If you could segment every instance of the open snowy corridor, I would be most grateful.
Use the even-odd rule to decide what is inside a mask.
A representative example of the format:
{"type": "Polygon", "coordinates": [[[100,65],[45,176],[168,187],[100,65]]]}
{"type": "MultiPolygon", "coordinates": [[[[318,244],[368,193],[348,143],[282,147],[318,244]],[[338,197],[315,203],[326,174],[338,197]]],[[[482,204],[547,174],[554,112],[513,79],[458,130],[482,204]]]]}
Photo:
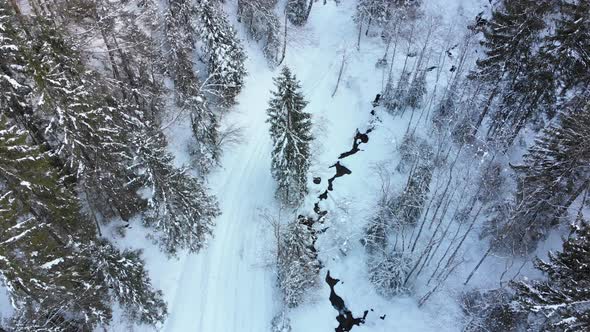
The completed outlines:
{"type": "Polygon", "coordinates": [[[266,123],[266,103],[272,83],[271,74],[264,63],[258,64],[249,60],[248,71],[260,74],[248,76],[234,117],[244,129],[245,141],[227,152],[222,162],[222,168],[212,181],[219,201],[222,214],[217,220],[214,236],[208,248],[197,254],[186,256],[174,301],[169,309],[171,313],[165,327],[165,331],[267,331],[273,313],[272,302],[273,277],[271,271],[266,267],[269,248],[263,247],[270,233],[265,230],[268,226],[261,219],[259,209],[274,205],[274,182],[270,175],[270,140],[266,123]]]}

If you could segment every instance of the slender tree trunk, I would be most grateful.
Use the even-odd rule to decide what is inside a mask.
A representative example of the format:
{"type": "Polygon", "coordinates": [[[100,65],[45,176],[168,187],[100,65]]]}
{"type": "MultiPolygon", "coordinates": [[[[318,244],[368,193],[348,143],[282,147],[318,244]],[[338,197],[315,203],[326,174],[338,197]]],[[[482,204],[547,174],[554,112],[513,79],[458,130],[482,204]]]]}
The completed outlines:
{"type": "Polygon", "coordinates": [[[241,22],[242,18],[243,8],[243,1],[245,0],[238,0],[237,3],[237,11],[236,15],[237,19],[237,22],[241,22]]]}
{"type": "Polygon", "coordinates": [[[362,24],[364,20],[364,15],[360,17],[359,24],[359,28],[357,40],[357,50],[360,50],[360,43],[362,31],[362,24]]]}
{"type": "Polygon", "coordinates": [[[489,255],[491,252],[493,247],[490,244],[490,246],[488,249],[481,258],[480,260],[475,267],[471,272],[464,283],[464,285],[467,285],[473,276],[479,268],[484,261],[489,255]]]}
{"type": "Polygon", "coordinates": [[[337,82],[334,90],[331,96],[333,98],[335,95],[339,86],[339,85],[345,64],[345,52],[344,52],[342,57],[342,61],[338,76],[337,82]]]}
{"type": "Polygon", "coordinates": [[[499,89],[499,84],[497,84],[492,91],[486,102],[482,111],[480,114],[478,119],[473,129],[473,131],[472,135],[475,136],[485,117],[486,117],[491,105],[493,100],[497,94],[499,89]]]}
{"type": "Polygon", "coordinates": [[[365,36],[368,36],[368,34],[372,21],[372,17],[369,17],[369,19],[367,27],[365,34],[365,36]]]}
{"type": "Polygon", "coordinates": [[[286,12],[285,10],[284,29],[284,38],[283,43],[282,54],[278,64],[279,67],[284,60],[286,55],[287,37],[288,20],[287,17],[286,12]]]}
{"type": "Polygon", "coordinates": [[[305,21],[307,21],[310,15],[312,8],[314,0],[309,0],[309,2],[305,17],[305,21]]]}
{"type": "Polygon", "coordinates": [[[395,36],[394,48],[393,49],[390,66],[389,65],[388,79],[392,74],[394,61],[395,61],[396,52],[398,43],[397,26],[397,22],[396,25],[394,32],[395,36]]]}

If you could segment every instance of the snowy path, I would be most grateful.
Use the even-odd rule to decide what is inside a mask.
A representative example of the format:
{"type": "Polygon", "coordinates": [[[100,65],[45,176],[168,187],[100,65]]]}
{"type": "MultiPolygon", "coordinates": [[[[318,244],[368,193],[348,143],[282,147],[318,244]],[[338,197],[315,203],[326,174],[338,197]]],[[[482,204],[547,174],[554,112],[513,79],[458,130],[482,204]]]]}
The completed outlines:
{"type": "MultiPolygon", "coordinates": [[[[252,43],[246,46],[248,54],[247,67],[249,74],[239,98],[239,103],[226,120],[244,127],[245,142],[226,151],[222,163],[223,168],[210,179],[213,189],[219,200],[222,214],[217,220],[214,236],[208,248],[197,254],[184,257],[180,274],[175,284],[176,292],[170,296],[169,315],[163,331],[228,332],[265,332],[270,330],[270,323],[278,305],[273,294],[274,277],[271,269],[267,268],[273,239],[268,224],[263,221],[260,215],[260,209],[276,210],[276,202],[274,198],[274,181],[270,174],[270,139],[265,121],[267,104],[273,84],[272,79],[274,73],[270,71],[257,45],[252,43]]],[[[350,135],[359,124],[365,122],[368,114],[360,113],[352,105],[358,105],[360,97],[358,87],[348,88],[343,81],[339,94],[344,97],[328,101],[326,97],[332,94],[341,56],[341,48],[344,36],[351,35],[352,31],[344,31],[339,24],[324,25],[328,22],[350,21],[349,8],[338,8],[331,5],[317,8],[317,15],[310,24],[308,30],[292,32],[286,64],[294,69],[302,83],[304,93],[309,101],[308,110],[313,113],[317,122],[324,116],[330,116],[334,121],[338,130],[320,138],[322,145],[346,149],[349,145],[350,135]],[[319,37],[318,30],[331,38],[319,37]],[[307,34],[307,38],[300,39],[300,34],[307,34]],[[333,144],[324,142],[328,136],[333,144]]],[[[327,151],[316,160],[323,170],[329,161],[333,161],[335,151],[327,151]]],[[[329,324],[333,324],[333,314],[325,300],[329,314],[321,315],[329,324]]],[[[371,87],[365,86],[371,95],[376,90],[371,87]]]]}
{"type": "Polygon", "coordinates": [[[270,140],[265,122],[267,102],[272,84],[271,75],[265,63],[258,64],[249,59],[248,71],[257,75],[248,77],[234,114],[230,114],[230,121],[235,121],[244,127],[245,142],[229,149],[222,160],[223,169],[213,176],[212,183],[223,213],[217,220],[217,225],[209,247],[200,253],[186,257],[174,301],[170,306],[170,314],[164,331],[228,332],[232,331],[255,332],[267,331],[273,314],[273,299],[272,295],[273,279],[272,272],[264,266],[269,252],[264,239],[269,234],[267,226],[261,219],[259,209],[268,207],[273,204],[274,183],[270,175],[270,140]]]}

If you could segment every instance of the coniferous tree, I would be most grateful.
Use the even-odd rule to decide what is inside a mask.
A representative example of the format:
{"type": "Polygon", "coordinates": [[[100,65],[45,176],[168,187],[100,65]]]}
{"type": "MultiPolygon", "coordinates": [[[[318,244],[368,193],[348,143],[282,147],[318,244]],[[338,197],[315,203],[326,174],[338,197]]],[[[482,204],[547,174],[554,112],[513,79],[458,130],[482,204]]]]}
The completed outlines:
{"type": "Polygon", "coordinates": [[[100,241],[93,252],[93,264],[104,283],[111,291],[113,296],[126,310],[127,315],[134,321],[138,321],[147,324],[155,324],[164,321],[167,313],[166,305],[162,298],[162,292],[153,290],[151,286],[151,281],[143,265],[143,261],[140,256],[141,251],[135,250],[126,250],[121,252],[106,241],[100,241]]]}
{"type": "Polygon", "coordinates": [[[589,94],[587,87],[590,82],[590,56],[587,50],[590,49],[590,19],[587,14],[590,10],[590,2],[583,0],[577,0],[573,1],[559,1],[559,15],[556,24],[556,29],[555,33],[547,37],[547,42],[543,50],[547,58],[545,61],[552,64],[555,69],[554,75],[560,83],[560,94],[561,98],[567,98],[572,97],[581,101],[585,100],[589,94]]]}
{"type": "Polygon", "coordinates": [[[191,6],[189,1],[181,0],[171,0],[164,16],[164,37],[166,45],[169,49],[167,61],[163,67],[170,67],[168,73],[175,82],[175,97],[176,103],[180,110],[189,114],[194,138],[193,145],[190,150],[200,171],[207,172],[217,160],[219,155],[218,146],[219,125],[218,116],[213,112],[201,87],[203,84],[194,72],[191,58],[195,49],[194,45],[198,36],[196,28],[191,22],[196,19],[194,15],[194,10],[191,6]]]}
{"type": "Polygon", "coordinates": [[[512,287],[516,290],[517,294],[515,301],[520,309],[532,316],[531,330],[554,331],[582,331],[590,329],[590,309],[588,305],[590,301],[590,250],[590,227],[587,223],[583,223],[575,230],[575,234],[564,242],[562,252],[550,252],[548,261],[537,259],[534,265],[540,270],[547,274],[548,279],[543,281],[530,281],[526,280],[512,283],[512,287]]]}
{"type": "Polygon", "coordinates": [[[278,246],[279,250],[277,259],[278,263],[278,277],[279,287],[283,293],[285,303],[290,307],[295,307],[300,304],[305,291],[316,284],[320,266],[314,246],[317,236],[314,231],[310,226],[305,224],[305,217],[301,217],[296,220],[288,224],[280,236],[278,246]]]}
{"type": "Polygon", "coordinates": [[[486,57],[477,61],[477,70],[469,76],[483,83],[486,97],[475,125],[476,129],[480,127],[484,119],[489,117],[488,138],[493,139],[499,138],[501,142],[509,145],[528,121],[539,117],[545,112],[550,111],[553,97],[553,80],[546,62],[538,58],[535,45],[541,41],[542,37],[541,33],[546,27],[545,19],[551,8],[551,1],[505,1],[499,9],[493,11],[491,20],[485,22],[483,31],[484,37],[482,44],[486,50],[486,57]]]}
{"type": "Polygon", "coordinates": [[[287,4],[286,13],[288,19],[293,25],[300,26],[304,25],[307,20],[307,16],[308,0],[288,0],[287,4]]]}
{"type": "Polygon", "coordinates": [[[247,73],[244,66],[246,56],[234,29],[229,23],[224,13],[210,0],[200,0],[197,7],[200,23],[199,32],[203,45],[202,49],[208,68],[208,73],[212,77],[214,89],[222,99],[223,103],[230,105],[235,103],[235,99],[241,90],[243,85],[244,77],[247,73]]]}
{"type": "Polygon", "coordinates": [[[281,47],[281,25],[277,16],[273,15],[274,16],[268,16],[267,30],[263,49],[263,53],[270,65],[274,67],[279,64],[279,51],[281,47]]]}
{"type": "Polygon", "coordinates": [[[402,108],[405,104],[409,87],[409,80],[411,73],[407,72],[402,72],[400,78],[396,84],[391,76],[389,78],[382,96],[383,103],[387,111],[393,113],[398,110],[402,108]]]}
{"type": "Polygon", "coordinates": [[[382,27],[398,20],[415,19],[419,14],[419,8],[421,4],[421,0],[360,0],[357,4],[354,19],[358,25],[366,24],[366,32],[367,34],[372,24],[382,27]]]}
{"type": "Polygon", "coordinates": [[[0,124],[0,216],[3,221],[0,230],[0,271],[13,303],[17,310],[14,323],[16,329],[25,331],[41,329],[45,326],[51,331],[61,331],[69,327],[88,328],[109,322],[110,314],[107,291],[94,273],[88,251],[94,237],[94,226],[79,213],[79,206],[74,196],[60,183],[47,158],[38,148],[27,143],[25,133],[1,118],[0,124]]]}
{"type": "Polygon", "coordinates": [[[178,169],[173,166],[173,156],[166,151],[166,144],[163,134],[155,129],[147,122],[137,130],[134,144],[137,150],[135,160],[138,173],[142,174],[141,182],[147,189],[147,209],[144,213],[144,221],[147,226],[152,227],[161,234],[154,236],[168,254],[175,254],[178,250],[185,249],[194,252],[206,245],[207,238],[211,235],[215,217],[219,215],[219,211],[216,200],[207,194],[202,183],[188,174],[186,168],[178,169]]]}
{"type": "Polygon", "coordinates": [[[464,332],[498,331],[509,332],[526,331],[527,326],[526,315],[515,309],[513,303],[514,295],[508,289],[502,288],[497,289],[485,290],[476,289],[469,291],[462,295],[462,301],[461,306],[465,315],[468,319],[467,323],[463,329],[464,332]]]}
{"type": "Polygon", "coordinates": [[[435,109],[433,113],[433,121],[434,125],[441,129],[452,122],[456,116],[458,105],[458,101],[457,86],[458,85],[454,84],[448,88],[439,104],[435,109]]]}
{"type": "Polygon", "coordinates": [[[286,66],[278,77],[274,79],[277,90],[272,92],[273,96],[269,103],[269,107],[267,111],[269,118],[271,139],[273,143],[272,158],[272,175],[278,183],[277,196],[286,204],[298,204],[307,192],[307,174],[310,163],[311,121],[311,115],[303,110],[307,104],[300,90],[300,85],[296,78],[286,66]]]}
{"type": "Polygon", "coordinates": [[[556,225],[560,224],[567,210],[580,194],[589,188],[590,182],[590,171],[588,167],[590,160],[590,131],[590,110],[587,105],[584,110],[570,110],[561,115],[560,123],[545,130],[536,143],[525,156],[523,165],[516,167],[518,177],[518,186],[516,195],[515,210],[509,221],[505,231],[508,239],[514,239],[509,243],[513,243],[521,250],[534,246],[538,240],[543,238],[549,229],[556,225]]]}
{"type": "Polygon", "coordinates": [[[243,23],[247,27],[247,31],[252,38],[257,41],[262,41],[263,48],[263,52],[270,65],[273,66],[277,64],[279,51],[281,44],[281,25],[278,17],[273,10],[276,5],[276,0],[238,0],[238,21],[243,23]]]}
{"type": "Polygon", "coordinates": [[[20,117],[42,142],[38,142],[48,147],[61,167],[60,171],[70,175],[70,181],[76,181],[91,198],[90,203],[104,216],[120,215],[125,220],[141,209],[142,203],[135,190],[133,179],[124,165],[130,160],[130,152],[126,143],[126,123],[123,113],[118,109],[120,102],[114,98],[118,94],[101,81],[97,73],[87,70],[81,61],[80,55],[65,38],[64,31],[58,28],[49,20],[42,17],[35,17],[31,25],[28,20],[20,20],[27,32],[14,37],[19,39],[23,46],[18,50],[23,60],[23,75],[28,77],[27,81],[31,102],[26,105],[32,110],[20,117]],[[43,128],[42,133],[33,128],[43,128]]]}

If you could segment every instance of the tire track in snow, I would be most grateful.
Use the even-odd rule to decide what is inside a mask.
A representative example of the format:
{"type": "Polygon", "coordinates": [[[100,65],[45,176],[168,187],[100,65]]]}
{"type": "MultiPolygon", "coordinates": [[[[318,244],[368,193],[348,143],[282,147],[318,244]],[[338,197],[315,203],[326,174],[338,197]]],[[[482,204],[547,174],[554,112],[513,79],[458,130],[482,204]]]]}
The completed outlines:
{"type": "Polygon", "coordinates": [[[226,332],[261,332],[269,330],[273,312],[273,284],[272,273],[264,267],[260,253],[264,252],[265,240],[269,234],[260,220],[258,208],[274,204],[274,186],[270,172],[270,140],[266,123],[266,103],[272,84],[271,74],[265,64],[256,64],[248,59],[248,68],[251,73],[257,73],[255,83],[250,76],[240,97],[240,104],[231,116],[238,119],[240,125],[244,126],[244,136],[247,140],[225,152],[222,163],[226,167],[212,176],[213,189],[220,203],[222,214],[216,221],[217,225],[208,247],[201,252],[186,257],[175,299],[170,305],[170,315],[165,326],[164,331],[226,332]]]}

